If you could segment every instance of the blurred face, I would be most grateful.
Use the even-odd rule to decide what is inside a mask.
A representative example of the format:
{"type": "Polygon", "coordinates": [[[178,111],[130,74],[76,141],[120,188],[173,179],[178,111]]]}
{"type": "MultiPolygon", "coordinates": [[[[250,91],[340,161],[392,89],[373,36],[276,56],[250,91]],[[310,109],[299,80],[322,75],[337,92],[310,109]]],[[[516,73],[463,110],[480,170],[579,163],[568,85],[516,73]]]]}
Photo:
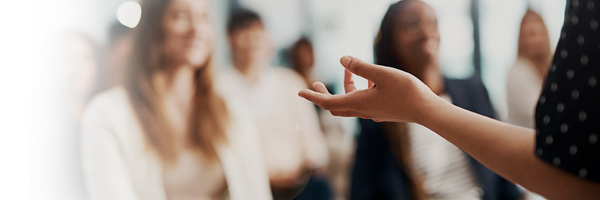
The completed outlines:
{"type": "Polygon", "coordinates": [[[522,47],[525,53],[528,57],[532,57],[543,56],[546,52],[544,45],[546,41],[544,40],[548,40],[546,35],[544,26],[537,20],[530,17],[524,21],[522,28],[521,34],[522,40],[522,47]]]}
{"type": "Polygon", "coordinates": [[[234,61],[236,67],[253,66],[259,66],[268,63],[270,59],[271,55],[271,44],[267,33],[262,23],[257,21],[248,27],[243,29],[240,29],[230,34],[230,43],[234,61]]]}
{"type": "Polygon", "coordinates": [[[209,5],[208,0],[172,0],[166,9],[163,21],[164,35],[164,53],[165,59],[169,65],[176,66],[186,65],[196,68],[204,66],[209,59],[212,51],[213,26],[210,20],[209,5]]]}
{"type": "Polygon", "coordinates": [[[301,74],[306,75],[312,70],[314,64],[314,60],[312,48],[306,44],[300,44],[296,49],[294,57],[298,69],[297,69],[301,74]]]}
{"type": "Polygon", "coordinates": [[[396,14],[394,29],[394,43],[396,50],[396,56],[408,66],[409,68],[411,63],[427,63],[433,61],[436,57],[439,49],[440,37],[437,24],[437,19],[432,8],[420,1],[410,1],[412,2],[407,2],[406,9],[396,14]]]}
{"type": "Polygon", "coordinates": [[[66,67],[68,75],[66,83],[70,91],[78,100],[87,96],[93,88],[97,80],[98,72],[98,66],[93,47],[87,40],[79,37],[73,37],[68,40],[66,47],[67,60],[66,67]]]}

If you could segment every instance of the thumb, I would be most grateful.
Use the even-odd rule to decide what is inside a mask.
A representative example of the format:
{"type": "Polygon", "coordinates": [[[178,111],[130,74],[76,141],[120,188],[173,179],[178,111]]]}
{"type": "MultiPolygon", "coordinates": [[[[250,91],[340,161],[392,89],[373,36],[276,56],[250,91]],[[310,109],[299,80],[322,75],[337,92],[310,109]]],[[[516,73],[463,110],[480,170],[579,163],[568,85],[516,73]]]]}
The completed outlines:
{"type": "Polygon", "coordinates": [[[353,73],[367,79],[372,82],[376,83],[378,79],[384,77],[386,73],[385,67],[369,63],[354,57],[349,56],[345,56],[340,59],[340,63],[348,70],[353,73]]]}

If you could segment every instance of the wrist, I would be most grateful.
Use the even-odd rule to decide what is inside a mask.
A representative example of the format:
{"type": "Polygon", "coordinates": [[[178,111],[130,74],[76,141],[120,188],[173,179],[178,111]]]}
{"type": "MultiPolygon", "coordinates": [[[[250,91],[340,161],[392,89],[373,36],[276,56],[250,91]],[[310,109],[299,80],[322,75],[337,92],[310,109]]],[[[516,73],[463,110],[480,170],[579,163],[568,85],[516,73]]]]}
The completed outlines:
{"type": "Polygon", "coordinates": [[[420,105],[415,107],[416,111],[413,118],[413,122],[420,124],[426,127],[429,127],[431,123],[435,123],[437,117],[444,114],[445,108],[452,105],[448,102],[442,98],[436,95],[431,95],[423,101],[421,101],[420,105]]]}

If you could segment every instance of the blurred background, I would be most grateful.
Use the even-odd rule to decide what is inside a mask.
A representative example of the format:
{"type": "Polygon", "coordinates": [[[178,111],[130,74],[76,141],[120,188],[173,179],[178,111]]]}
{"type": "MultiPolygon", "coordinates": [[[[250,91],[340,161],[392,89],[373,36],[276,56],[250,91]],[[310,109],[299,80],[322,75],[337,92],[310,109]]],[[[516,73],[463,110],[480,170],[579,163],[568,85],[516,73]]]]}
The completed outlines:
{"type": "MultiPolygon", "coordinates": [[[[27,199],[30,194],[32,199],[86,199],[83,187],[77,184],[82,175],[72,164],[78,162],[78,147],[71,145],[80,140],[73,129],[77,130],[76,121],[89,97],[111,84],[106,74],[121,62],[117,56],[107,60],[108,55],[127,47],[119,42],[122,33],[136,26],[142,11],[137,1],[115,0],[57,0],[53,1],[32,1],[9,3],[0,9],[0,16],[4,25],[0,38],[2,70],[0,87],[7,96],[2,99],[1,132],[5,136],[3,153],[8,158],[24,165],[8,163],[3,173],[8,177],[16,177],[5,183],[8,188],[31,185],[31,193],[22,193],[17,190],[3,194],[12,199],[27,199]]],[[[343,92],[343,69],[339,63],[339,58],[345,55],[351,55],[374,63],[373,46],[383,17],[390,4],[398,1],[389,0],[210,0],[216,33],[216,46],[219,70],[226,70],[232,66],[230,51],[227,39],[226,26],[230,9],[237,7],[244,7],[255,11],[260,15],[276,49],[276,55],[271,63],[276,66],[291,67],[291,59],[289,54],[294,43],[302,37],[309,37],[314,47],[315,79],[324,81],[333,86],[337,93],[343,92]]],[[[527,9],[532,9],[542,16],[548,29],[552,49],[556,44],[560,36],[566,0],[423,0],[433,8],[437,16],[441,40],[439,58],[443,75],[453,78],[480,78],[488,90],[493,105],[502,120],[507,117],[506,87],[507,73],[517,57],[520,22],[527,9]]],[[[344,119],[344,134],[354,136],[360,128],[355,119],[344,119]]],[[[366,81],[358,80],[359,87],[366,88],[366,81]]]]}
{"type": "MultiPolygon", "coordinates": [[[[328,1],[308,0],[221,0],[211,0],[218,41],[217,46],[219,52],[220,66],[227,67],[231,66],[225,28],[230,7],[241,6],[255,11],[260,14],[278,52],[273,64],[281,66],[288,66],[290,61],[287,55],[293,43],[302,36],[310,36],[314,44],[316,73],[323,80],[339,83],[343,78],[338,60],[341,56],[352,55],[373,63],[373,46],[383,15],[390,4],[398,1],[392,0],[332,0],[328,1]]],[[[520,22],[525,11],[529,8],[539,13],[544,19],[550,35],[552,48],[558,43],[566,0],[508,0],[504,1],[482,0],[423,0],[433,7],[438,18],[441,40],[439,57],[444,75],[454,78],[464,78],[474,76],[481,76],[492,97],[494,104],[501,113],[505,111],[505,85],[506,73],[517,56],[518,37],[520,22]]],[[[106,0],[102,1],[85,0],[81,1],[64,2],[62,6],[52,5],[55,14],[60,16],[49,16],[61,21],[61,27],[49,27],[62,32],[74,32],[86,35],[102,48],[108,46],[110,41],[110,28],[117,20],[135,28],[139,13],[133,5],[139,1],[106,0]],[[118,13],[120,8],[122,13],[120,19],[118,13]]]]}

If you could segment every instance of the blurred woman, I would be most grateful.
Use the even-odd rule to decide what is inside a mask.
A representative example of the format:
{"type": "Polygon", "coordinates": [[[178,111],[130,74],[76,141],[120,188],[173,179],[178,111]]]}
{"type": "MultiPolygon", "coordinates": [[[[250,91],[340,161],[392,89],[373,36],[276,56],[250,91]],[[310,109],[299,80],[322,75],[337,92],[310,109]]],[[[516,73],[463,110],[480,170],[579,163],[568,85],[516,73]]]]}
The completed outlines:
{"type": "Polygon", "coordinates": [[[553,54],[551,50],[549,37],[547,28],[541,16],[532,10],[528,10],[522,19],[518,45],[518,56],[516,61],[508,73],[507,88],[508,117],[507,122],[512,124],[534,129],[534,113],[544,81],[551,64],[553,54]]]}
{"type": "Polygon", "coordinates": [[[60,149],[61,160],[57,160],[43,165],[46,168],[60,169],[55,172],[54,175],[61,178],[65,189],[64,191],[56,190],[57,193],[64,192],[64,194],[74,199],[86,199],[81,158],[80,146],[81,138],[80,132],[82,116],[86,106],[94,95],[99,91],[100,87],[99,80],[102,74],[100,58],[101,56],[99,45],[88,35],[81,33],[73,33],[66,36],[61,42],[63,48],[61,50],[62,55],[61,60],[62,67],[60,71],[62,76],[58,80],[62,81],[60,85],[65,98],[61,101],[61,114],[54,117],[64,117],[65,127],[65,131],[61,131],[59,135],[52,135],[61,143],[56,144],[56,149],[60,149]]]}
{"type": "Polygon", "coordinates": [[[66,105],[68,110],[69,120],[75,123],[80,123],[83,111],[90,99],[99,89],[99,77],[101,77],[100,48],[92,38],[84,34],[74,33],[65,38],[63,53],[64,55],[63,64],[66,77],[64,77],[64,85],[67,98],[66,105]]]}
{"type": "MultiPolygon", "coordinates": [[[[319,118],[320,126],[325,138],[329,155],[328,167],[323,177],[331,186],[333,196],[327,199],[347,199],[348,187],[353,156],[355,150],[354,135],[344,129],[342,118],[334,116],[328,111],[324,110],[315,105],[319,118]]],[[[308,88],[314,89],[311,84],[313,81],[314,57],[313,45],[311,41],[308,37],[302,37],[292,46],[290,54],[292,68],[303,78],[306,83],[308,88]]],[[[314,183],[320,175],[313,172],[311,179],[306,187],[297,199],[301,199],[311,192],[312,187],[311,182],[314,183]]],[[[332,85],[325,85],[331,91],[335,90],[332,85]]],[[[311,193],[321,192],[323,190],[317,191],[311,193]]],[[[306,199],[317,199],[315,198],[303,198],[306,199]]]]}
{"type": "Polygon", "coordinates": [[[411,122],[420,124],[435,132],[499,174],[533,191],[551,199],[600,199],[600,146],[598,142],[600,115],[600,88],[597,81],[600,76],[600,63],[600,35],[597,31],[600,17],[600,0],[589,0],[582,3],[578,0],[568,1],[565,11],[565,21],[560,39],[556,47],[558,52],[554,58],[536,108],[535,120],[536,128],[531,129],[505,123],[474,113],[449,103],[435,94],[429,87],[413,75],[397,69],[371,64],[353,57],[345,56],[339,61],[347,69],[345,82],[346,94],[331,95],[320,81],[315,83],[315,91],[306,89],[299,92],[300,96],[305,98],[332,112],[335,116],[358,117],[378,121],[411,122]],[[352,72],[369,80],[369,89],[357,90],[351,78],[352,72]]]}
{"type": "Polygon", "coordinates": [[[211,22],[209,0],[147,0],[142,2],[143,13],[139,24],[135,31],[130,70],[126,82],[95,97],[86,111],[83,124],[83,161],[90,197],[94,199],[221,199],[224,193],[235,199],[271,199],[267,175],[262,160],[256,135],[252,126],[244,121],[243,114],[233,101],[225,102],[216,92],[212,82],[214,29],[211,22]]]}
{"type": "MultiPolygon", "coordinates": [[[[508,115],[507,122],[516,125],[528,128],[535,128],[534,118],[535,110],[552,58],[552,54],[548,31],[542,17],[533,10],[528,10],[522,19],[519,37],[518,52],[518,57],[514,64],[508,72],[507,81],[507,93],[508,115]]],[[[544,199],[538,195],[527,192],[527,199],[544,199]]]]}
{"type": "Polygon", "coordinates": [[[299,73],[301,77],[306,81],[307,87],[312,89],[311,83],[314,82],[312,75],[314,66],[314,55],[312,43],[310,41],[307,37],[302,37],[292,46],[291,51],[291,60],[292,67],[295,71],[299,73]]]}
{"type": "MultiPolygon", "coordinates": [[[[515,186],[494,173],[434,132],[416,123],[377,123],[371,120],[360,119],[362,130],[357,140],[358,144],[351,188],[351,199],[518,199],[520,194],[515,186]]],[[[436,17],[433,9],[422,1],[414,0],[404,0],[390,6],[383,20],[375,48],[376,64],[388,66],[408,72],[424,82],[435,94],[456,105],[489,117],[495,117],[486,89],[479,79],[453,80],[444,78],[440,70],[437,58],[440,40],[436,17]]],[[[347,72],[346,76],[352,75],[347,72]]]]}

